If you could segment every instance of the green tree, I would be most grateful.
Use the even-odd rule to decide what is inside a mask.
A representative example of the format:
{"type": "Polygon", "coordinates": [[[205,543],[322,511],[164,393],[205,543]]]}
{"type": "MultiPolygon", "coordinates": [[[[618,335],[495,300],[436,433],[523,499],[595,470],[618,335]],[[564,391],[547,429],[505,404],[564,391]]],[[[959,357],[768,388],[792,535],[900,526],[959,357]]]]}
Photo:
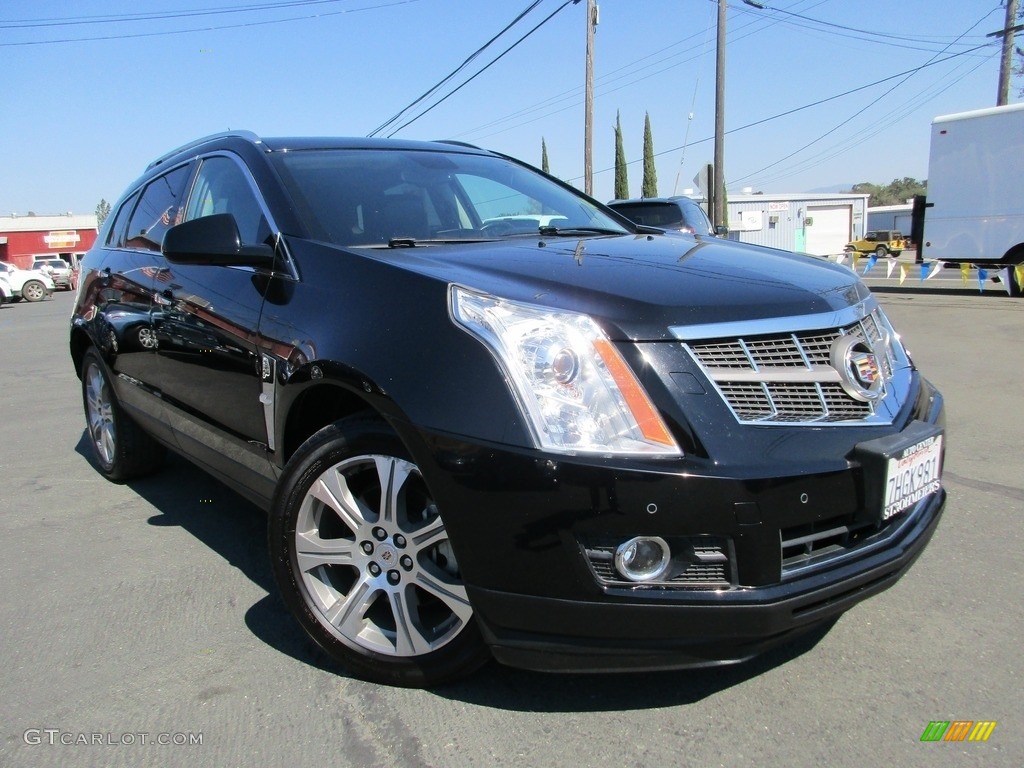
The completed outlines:
{"type": "Polygon", "coordinates": [[[657,177],[655,164],[652,134],[649,113],[645,113],[644,137],[643,142],[643,172],[641,196],[645,198],[658,197],[657,186],[657,177]]]}
{"type": "Polygon", "coordinates": [[[910,177],[905,177],[901,179],[895,179],[887,185],[883,186],[866,182],[853,185],[850,191],[859,194],[870,194],[868,205],[873,207],[880,206],[905,204],[916,195],[922,195],[926,193],[927,181],[920,181],[910,177]]]}
{"type": "Polygon", "coordinates": [[[109,215],[111,208],[110,204],[106,200],[101,198],[100,202],[96,205],[95,212],[97,217],[98,225],[102,225],[109,215]]]}
{"type": "Polygon", "coordinates": [[[547,149],[546,146],[546,142],[542,136],[541,159],[541,169],[546,173],[550,173],[547,149]]]}
{"type": "Polygon", "coordinates": [[[615,130],[615,164],[614,197],[617,199],[625,199],[629,197],[627,167],[623,145],[623,138],[619,114],[617,110],[615,130]]]}

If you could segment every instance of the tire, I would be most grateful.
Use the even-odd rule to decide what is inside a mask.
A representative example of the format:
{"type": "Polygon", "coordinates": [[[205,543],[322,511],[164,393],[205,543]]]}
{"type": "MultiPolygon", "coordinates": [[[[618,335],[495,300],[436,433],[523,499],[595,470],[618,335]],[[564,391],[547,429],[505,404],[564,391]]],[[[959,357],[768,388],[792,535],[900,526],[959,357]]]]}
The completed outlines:
{"type": "Polygon", "coordinates": [[[40,301],[46,297],[47,293],[45,286],[39,280],[29,280],[22,285],[22,297],[29,302],[35,302],[40,301]]]}
{"type": "Polygon", "coordinates": [[[375,682],[407,687],[427,687],[467,676],[491,658],[477,626],[442,519],[421,474],[397,436],[379,419],[356,415],[319,430],[296,453],[285,468],[269,515],[268,538],[272,569],[286,605],[313,640],[332,657],[357,676],[375,682]]]}
{"type": "Polygon", "coordinates": [[[83,399],[90,449],[95,463],[103,475],[113,482],[122,482],[154,472],[162,463],[165,449],[138,426],[122,409],[111,386],[106,367],[96,350],[91,348],[84,355],[81,370],[83,399]]]}
{"type": "Polygon", "coordinates": [[[884,258],[888,256],[888,252],[885,246],[879,245],[875,250],[875,255],[879,258],[884,258]]]}

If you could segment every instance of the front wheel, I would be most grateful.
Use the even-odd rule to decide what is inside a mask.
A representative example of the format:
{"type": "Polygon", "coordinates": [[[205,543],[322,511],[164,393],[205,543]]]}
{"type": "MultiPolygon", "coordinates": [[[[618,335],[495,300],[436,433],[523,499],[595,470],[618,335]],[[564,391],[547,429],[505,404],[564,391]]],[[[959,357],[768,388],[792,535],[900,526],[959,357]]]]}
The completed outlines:
{"type": "Polygon", "coordinates": [[[44,284],[37,280],[29,280],[22,286],[22,295],[25,300],[31,302],[36,302],[45,298],[47,293],[44,284]]]}
{"type": "Polygon", "coordinates": [[[378,419],[357,415],[321,429],[294,454],[280,482],[269,520],[269,548],[275,577],[287,607],[317,644],[358,676],[378,683],[422,688],[466,676],[487,661],[489,654],[481,637],[442,517],[420,472],[395,434],[378,419]]]}

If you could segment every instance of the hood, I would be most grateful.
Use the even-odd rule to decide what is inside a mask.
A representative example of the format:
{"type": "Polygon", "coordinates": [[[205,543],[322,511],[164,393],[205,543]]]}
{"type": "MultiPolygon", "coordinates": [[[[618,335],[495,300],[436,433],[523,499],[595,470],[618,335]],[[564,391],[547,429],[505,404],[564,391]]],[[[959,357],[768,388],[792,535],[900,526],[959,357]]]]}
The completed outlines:
{"type": "Polygon", "coordinates": [[[579,238],[512,238],[500,241],[365,251],[375,258],[452,283],[514,300],[585,313],[595,318],[610,336],[619,340],[656,341],[673,339],[668,327],[775,318],[832,312],[861,302],[870,292],[850,269],[813,257],[713,238],[646,234],[579,238]]]}

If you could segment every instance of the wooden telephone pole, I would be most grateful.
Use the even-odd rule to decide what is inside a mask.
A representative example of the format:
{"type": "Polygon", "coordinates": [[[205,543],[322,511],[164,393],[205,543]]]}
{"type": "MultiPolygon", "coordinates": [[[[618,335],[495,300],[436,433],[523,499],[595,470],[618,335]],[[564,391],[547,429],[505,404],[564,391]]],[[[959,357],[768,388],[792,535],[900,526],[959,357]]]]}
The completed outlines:
{"type": "Polygon", "coordinates": [[[584,192],[588,195],[593,195],[593,163],[592,159],[593,149],[593,56],[594,33],[598,22],[598,12],[595,0],[587,0],[586,45],[585,113],[584,140],[584,192]]]}
{"type": "Polygon", "coordinates": [[[997,107],[1009,103],[1010,78],[1012,70],[1012,54],[1014,47],[1014,32],[1021,30],[1023,25],[1015,25],[1017,14],[1018,0],[1007,0],[1005,28],[999,32],[987,36],[992,37],[1001,36],[1003,39],[997,98],[997,107]]]}

